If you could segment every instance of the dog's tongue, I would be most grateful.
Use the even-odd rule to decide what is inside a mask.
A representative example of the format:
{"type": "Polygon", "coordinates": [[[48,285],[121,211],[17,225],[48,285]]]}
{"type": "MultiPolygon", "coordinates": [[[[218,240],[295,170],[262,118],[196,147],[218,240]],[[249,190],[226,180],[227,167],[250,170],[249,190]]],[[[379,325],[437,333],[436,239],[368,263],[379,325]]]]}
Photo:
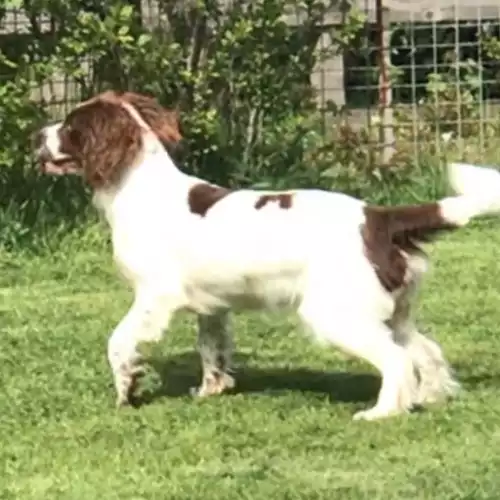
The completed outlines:
{"type": "Polygon", "coordinates": [[[42,171],[45,173],[55,175],[63,175],[65,172],[63,167],[52,162],[48,161],[49,162],[45,162],[42,166],[42,171]]]}

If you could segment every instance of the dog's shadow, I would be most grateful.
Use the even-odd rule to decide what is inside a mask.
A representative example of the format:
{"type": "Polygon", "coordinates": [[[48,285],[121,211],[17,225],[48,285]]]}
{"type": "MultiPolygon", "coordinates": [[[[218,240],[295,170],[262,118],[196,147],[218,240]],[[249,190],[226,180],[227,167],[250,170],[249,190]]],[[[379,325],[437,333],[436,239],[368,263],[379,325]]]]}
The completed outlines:
{"type": "Polygon", "coordinates": [[[485,388],[500,388],[500,374],[496,369],[491,371],[475,365],[461,363],[453,365],[453,370],[458,377],[460,384],[467,390],[471,390],[485,388]]]}
{"type": "MultiPolygon", "coordinates": [[[[352,403],[364,403],[375,400],[380,389],[381,379],[377,374],[333,371],[323,371],[304,368],[260,367],[250,366],[247,362],[249,356],[242,353],[234,354],[236,387],[234,393],[258,393],[272,395],[280,392],[295,391],[324,394],[333,402],[352,403]]],[[[159,378],[153,387],[145,387],[134,397],[133,405],[137,407],[149,404],[162,397],[175,398],[189,396],[191,389],[199,385],[201,381],[201,371],[199,354],[194,351],[186,351],[169,357],[147,356],[147,362],[159,378]]],[[[469,391],[483,387],[500,387],[500,374],[488,372],[475,373],[470,366],[457,364],[452,367],[464,390],[469,391]]]]}
{"type": "MultiPolygon", "coordinates": [[[[318,393],[324,394],[333,401],[350,403],[370,401],[376,399],[380,386],[380,378],[376,374],[340,372],[327,372],[302,368],[258,368],[245,363],[247,356],[241,354],[234,355],[236,387],[234,391],[238,393],[253,393],[272,394],[283,391],[296,391],[318,393]]],[[[190,389],[200,384],[201,378],[200,360],[197,352],[187,351],[167,358],[149,357],[148,363],[158,375],[160,380],[150,389],[146,389],[136,396],[134,403],[137,407],[148,404],[159,398],[166,397],[184,397],[190,394],[190,389]]]]}

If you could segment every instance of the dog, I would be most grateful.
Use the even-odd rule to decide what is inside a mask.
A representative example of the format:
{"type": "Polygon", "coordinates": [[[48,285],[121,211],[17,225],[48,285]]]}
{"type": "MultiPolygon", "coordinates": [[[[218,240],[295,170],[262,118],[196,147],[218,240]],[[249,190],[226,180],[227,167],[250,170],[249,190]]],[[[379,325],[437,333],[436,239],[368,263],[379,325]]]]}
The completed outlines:
{"type": "Polygon", "coordinates": [[[313,336],[373,365],[381,373],[382,383],[375,405],[354,414],[355,420],[374,420],[411,411],[415,405],[425,405],[451,397],[460,388],[438,344],[417,330],[413,317],[416,291],[427,268],[427,258],[420,245],[438,234],[463,227],[471,218],[500,210],[500,174],[493,169],[457,164],[448,166],[448,178],[456,194],[432,203],[390,207],[373,206],[346,194],[316,190],[259,191],[250,189],[231,190],[183,173],[173,162],[168,148],[182,141],[177,114],[160,106],[154,98],[136,93],[105,92],[77,106],[60,122],[39,129],[34,136],[34,155],[43,172],[57,175],[80,174],[93,190],[95,204],[104,215],[111,230],[115,262],[135,292],[133,304],[108,339],[108,359],[113,374],[118,407],[130,403],[143,366],[138,351],[138,343],[159,341],[177,310],[190,310],[198,315],[198,344],[203,370],[201,384],[193,392],[202,397],[221,393],[235,386],[231,368],[232,340],[230,310],[261,309],[296,311],[313,336]]]}

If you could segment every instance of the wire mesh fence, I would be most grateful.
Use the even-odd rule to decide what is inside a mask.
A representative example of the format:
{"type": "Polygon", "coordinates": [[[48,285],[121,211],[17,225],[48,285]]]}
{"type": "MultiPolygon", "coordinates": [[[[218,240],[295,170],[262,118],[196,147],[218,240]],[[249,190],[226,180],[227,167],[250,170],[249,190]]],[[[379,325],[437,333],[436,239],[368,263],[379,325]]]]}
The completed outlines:
{"type": "Polygon", "coordinates": [[[377,128],[381,133],[376,138],[389,159],[393,155],[395,145],[403,141],[407,147],[412,147],[415,157],[431,143],[437,153],[450,141],[454,141],[461,155],[467,148],[466,141],[475,143],[476,159],[484,152],[489,142],[498,138],[500,99],[500,51],[492,47],[491,40],[498,40],[500,33],[500,4],[493,2],[475,2],[464,0],[444,0],[433,2],[426,0],[386,0],[382,8],[375,2],[364,0],[359,6],[365,14],[367,23],[352,44],[318,69],[313,79],[319,91],[320,104],[327,108],[329,101],[344,106],[349,112],[349,123],[355,127],[377,128]]]}
{"type": "MultiPolygon", "coordinates": [[[[376,140],[390,159],[397,143],[402,141],[417,154],[431,140],[438,151],[444,141],[455,140],[462,149],[466,138],[473,138],[479,151],[483,151],[498,132],[497,126],[500,107],[500,50],[493,44],[500,36],[500,4],[495,0],[386,0],[382,9],[376,0],[361,0],[352,6],[364,13],[366,22],[353,41],[317,65],[309,80],[316,90],[319,108],[325,111],[334,107],[349,111],[346,120],[354,128],[377,129],[376,140]]],[[[66,111],[86,93],[82,82],[95,77],[96,70],[89,58],[82,55],[79,77],[61,71],[42,82],[38,79],[32,82],[32,98],[53,110],[54,115],[66,111]]],[[[5,9],[0,16],[0,49],[9,55],[22,55],[32,36],[46,37],[48,43],[56,38],[58,28],[50,16],[30,17],[21,9],[5,9]]],[[[156,29],[170,29],[159,2],[152,0],[130,2],[140,14],[144,26],[156,29]]],[[[318,48],[334,43],[328,31],[342,25],[346,10],[339,7],[326,14],[322,22],[324,33],[319,37],[318,48]]],[[[12,76],[4,65],[0,79],[5,80],[12,76]]],[[[300,28],[300,18],[289,16],[289,22],[300,28]]],[[[90,8],[99,13],[97,4],[90,8]]]]}
{"type": "Polygon", "coordinates": [[[498,135],[500,92],[500,54],[491,49],[491,40],[497,40],[500,34],[500,4],[468,3],[458,0],[431,4],[425,1],[406,2],[406,11],[403,2],[385,2],[396,6],[397,10],[386,9],[382,16],[367,25],[354,47],[344,51],[342,57],[344,92],[340,97],[353,114],[354,121],[361,125],[373,120],[373,109],[379,109],[374,121],[390,131],[383,138],[389,147],[395,139],[391,129],[407,130],[403,137],[410,138],[415,154],[423,147],[421,130],[425,127],[432,129],[437,152],[442,144],[454,139],[462,150],[466,139],[475,139],[478,151],[484,151],[489,139],[498,135]],[[385,82],[382,74],[384,58],[388,69],[385,82]],[[387,116],[383,116],[386,105],[392,112],[387,116]]]}

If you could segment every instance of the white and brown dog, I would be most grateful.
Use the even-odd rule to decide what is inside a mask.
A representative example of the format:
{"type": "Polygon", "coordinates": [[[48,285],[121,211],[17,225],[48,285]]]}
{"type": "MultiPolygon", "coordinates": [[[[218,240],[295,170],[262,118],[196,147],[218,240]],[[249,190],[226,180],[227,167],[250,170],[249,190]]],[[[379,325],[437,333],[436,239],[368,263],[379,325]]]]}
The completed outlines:
{"type": "Polygon", "coordinates": [[[500,174],[493,170],[458,164],[449,168],[450,181],[458,195],[427,204],[411,206],[377,207],[341,193],[312,190],[273,192],[225,189],[179,171],[164,146],[181,140],[176,114],[160,107],[154,99],[136,94],[107,92],[79,105],[62,122],[42,128],[36,136],[36,156],[44,172],[55,174],[80,174],[95,191],[94,202],[103,212],[111,228],[115,261],[136,292],[133,305],[111,335],[107,348],[120,406],[130,400],[141,365],[137,348],[142,341],[158,341],[177,310],[193,310],[199,317],[199,343],[204,377],[196,394],[204,396],[223,392],[235,384],[229,370],[232,344],[228,321],[230,309],[255,308],[296,310],[314,336],[371,363],[382,374],[382,384],[375,407],[356,413],[355,418],[370,420],[397,414],[453,394],[458,387],[438,345],[418,331],[412,319],[413,298],[427,264],[419,245],[437,232],[463,227],[473,216],[500,210],[500,174]]]}

